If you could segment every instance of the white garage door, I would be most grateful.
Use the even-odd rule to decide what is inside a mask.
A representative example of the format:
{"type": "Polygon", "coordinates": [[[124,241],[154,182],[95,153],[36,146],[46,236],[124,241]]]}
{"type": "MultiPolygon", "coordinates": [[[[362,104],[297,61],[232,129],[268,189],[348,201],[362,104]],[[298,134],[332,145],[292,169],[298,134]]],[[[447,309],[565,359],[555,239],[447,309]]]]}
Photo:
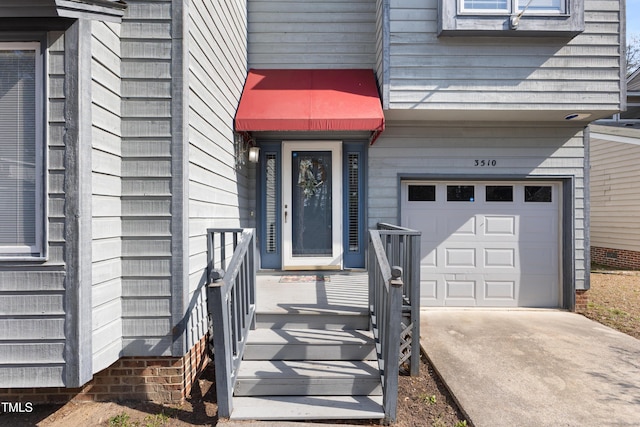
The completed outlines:
{"type": "Polygon", "coordinates": [[[545,182],[457,182],[405,181],[402,186],[402,226],[422,231],[421,244],[421,306],[560,307],[560,220],[560,184],[545,182]]]}

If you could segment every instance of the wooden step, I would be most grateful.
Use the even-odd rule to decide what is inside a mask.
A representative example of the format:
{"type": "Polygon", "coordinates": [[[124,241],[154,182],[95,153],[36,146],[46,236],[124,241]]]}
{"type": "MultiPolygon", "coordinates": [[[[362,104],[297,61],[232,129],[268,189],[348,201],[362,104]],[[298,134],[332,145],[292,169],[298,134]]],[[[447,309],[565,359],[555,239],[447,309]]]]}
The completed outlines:
{"type": "Polygon", "coordinates": [[[244,360],[375,360],[376,356],[373,336],[370,331],[356,330],[297,329],[257,329],[250,331],[244,353],[244,360]]]}
{"type": "Polygon", "coordinates": [[[366,312],[358,313],[340,314],[324,312],[302,311],[294,313],[272,312],[260,312],[256,313],[256,328],[261,329],[320,329],[343,330],[369,330],[369,318],[366,312]]]}
{"type": "Polygon", "coordinates": [[[244,359],[240,366],[233,396],[304,396],[375,395],[381,394],[381,380],[377,361],[300,361],[262,360],[254,361],[244,359]]]}
{"type": "Polygon", "coordinates": [[[336,420],[357,419],[384,419],[384,411],[382,405],[382,396],[265,396],[263,397],[237,397],[233,399],[234,408],[230,418],[234,420],[325,420],[332,419],[336,420]]]}

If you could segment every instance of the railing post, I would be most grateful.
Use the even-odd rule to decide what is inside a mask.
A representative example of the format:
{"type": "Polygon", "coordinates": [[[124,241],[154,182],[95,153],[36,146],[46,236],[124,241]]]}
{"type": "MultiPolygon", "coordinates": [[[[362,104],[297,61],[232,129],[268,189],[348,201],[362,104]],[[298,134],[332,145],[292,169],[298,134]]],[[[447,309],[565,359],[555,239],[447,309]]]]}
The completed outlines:
{"type": "MultiPolygon", "coordinates": [[[[256,273],[257,269],[256,262],[256,241],[255,234],[252,234],[251,241],[249,248],[249,269],[250,273],[249,278],[249,302],[251,306],[256,307],[256,273]]],[[[257,316],[253,315],[250,320],[249,329],[253,330],[256,329],[256,317],[257,316]]]]}
{"type": "MultiPolygon", "coordinates": [[[[368,308],[370,315],[374,309],[375,285],[375,277],[377,273],[377,264],[375,261],[375,251],[371,235],[369,232],[368,237],[368,267],[369,271],[368,278],[368,308]]],[[[370,327],[374,327],[371,324],[370,327]]]]}
{"type": "Polygon", "coordinates": [[[421,349],[420,348],[420,280],[420,253],[421,235],[416,235],[408,236],[409,263],[408,267],[408,271],[410,286],[409,292],[410,298],[410,304],[412,327],[411,357],[410,362],[410,376],[416,376],[419,374],[421,349]]]}
{"type": "Polygon", "coordinates": [[[399,364],[400,335],[402,312],[402,289],[403,285],[402,276],[402,268],[397,266],[391,267],[391,278],[388,285],[389,294],[388,309],[389,311],[386,323],[387,330],[384,337],[385,341],[384,369],[385,373],[384,378],[384,389],[383,404],[385,412],[385,421],[389,423],[395,422],[397,414],[398,380],[399,364]]]}
{"type": "Polygon", "coordinates": [[[214,326],[213,331],[213,338],[215,355],[214,361],[216,376],[216,387],[218,410],[218,416],[224,418],[228,418],[232,411],[232,399],[233,387],[230,374],[232,369],[231,326],[231,317],[229,303],[223,293],[223,288],[222,283],[209,285],[209,291],[208,308],[214,326]],[[226,373],[226,375],[219,375],[219,373],[226,373]]]}

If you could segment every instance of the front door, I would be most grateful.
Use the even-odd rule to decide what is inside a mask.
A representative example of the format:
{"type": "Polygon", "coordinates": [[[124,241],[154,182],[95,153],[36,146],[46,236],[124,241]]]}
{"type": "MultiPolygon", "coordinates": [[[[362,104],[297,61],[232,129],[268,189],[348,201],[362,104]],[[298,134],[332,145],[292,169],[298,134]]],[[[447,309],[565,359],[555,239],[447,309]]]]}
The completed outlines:
{"type": "Polygon", "coordinates": [[[283,230],[283,250],[282,269],[342,269],[342,164],[341,160],[342,148],[341,143],[332,141],[306,142],[283,142],[282,212],[283,230]]]}

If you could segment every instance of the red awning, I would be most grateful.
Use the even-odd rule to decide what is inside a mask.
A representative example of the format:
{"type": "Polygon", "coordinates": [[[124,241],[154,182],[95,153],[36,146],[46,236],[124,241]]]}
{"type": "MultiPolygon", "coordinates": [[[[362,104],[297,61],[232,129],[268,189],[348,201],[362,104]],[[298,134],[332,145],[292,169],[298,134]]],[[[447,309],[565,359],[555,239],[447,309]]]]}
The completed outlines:
{"type": "Polygon", "coordinates": [[[347,70],[295,70],[279,69],[257,70],[253,69],[249,71],[235,120],[235,131],[382,131],[384,127],[384,117],[374,75],[372,70],[353,69],[347,70]]]}

